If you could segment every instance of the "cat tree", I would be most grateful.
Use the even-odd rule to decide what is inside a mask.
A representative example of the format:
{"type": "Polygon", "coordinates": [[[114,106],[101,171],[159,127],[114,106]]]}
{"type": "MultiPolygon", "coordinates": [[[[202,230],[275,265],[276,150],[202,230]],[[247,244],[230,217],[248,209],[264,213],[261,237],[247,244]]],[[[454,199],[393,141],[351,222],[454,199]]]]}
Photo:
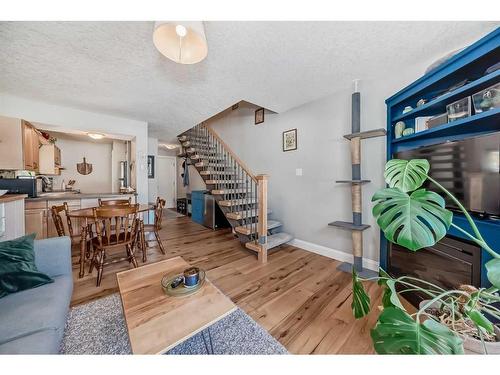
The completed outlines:
{"type": "Polygon", "coordinates": [[[371,226],[362,223],[362,185],[371,181],[361,179],[361,140],[371,138],[378,137],[386,135],[386,130],[382,128],[361,132],[360,125],[360,93],[358,89],[359,80],[354,80],[354,92],[352,95],[352,104],[351,133],[343,136],[350,141],[350,146],[352,170],[352,178],[349,180],[337,180],[336,183],[351,184],[352,214],[353,222],[337,221],[328,224],[328,225],[351,231],[352,236],[353,256],[353,264],[345,262],[337,266],[341,271],[352,273],[352,266],[361,277],[373,277],[379,273],[364,268],[362,263],[363,255],[363,231],[371,226]]]}

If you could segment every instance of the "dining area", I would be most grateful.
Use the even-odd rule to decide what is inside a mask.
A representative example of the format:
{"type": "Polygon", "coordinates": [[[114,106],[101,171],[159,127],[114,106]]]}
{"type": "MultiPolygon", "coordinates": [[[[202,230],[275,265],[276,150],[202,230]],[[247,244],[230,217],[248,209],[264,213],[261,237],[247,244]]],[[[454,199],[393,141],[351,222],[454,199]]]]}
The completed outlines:
{"type": "Polygon", "coordinates": [[[161,254],[165,255],[166,251],[160,237],[163,213],[165,206],[165,200],[158,196],[153,204],[140,204],[135,202],[131,196],[127,198],[98,199],[97,204],[90,207],[78,208],[74,209],[66,202],[50,207],[50,213],[58,236],[68,236],[71,240],[73,252],[78,255],[74,264],[77,268],[78,279],[95,276],[95,287],[100,287],[106,267],[119,262],[128,262],[130,268],[137,268],[140,263],[147,263],[150,241],[154,241],[161,254]]]}

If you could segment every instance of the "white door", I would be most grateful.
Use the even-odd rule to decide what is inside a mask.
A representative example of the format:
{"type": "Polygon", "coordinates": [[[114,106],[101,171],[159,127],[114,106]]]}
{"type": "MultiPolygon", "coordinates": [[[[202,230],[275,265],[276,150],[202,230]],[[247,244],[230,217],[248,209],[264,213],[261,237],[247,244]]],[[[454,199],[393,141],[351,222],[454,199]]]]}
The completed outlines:
{"type": "Polygon", "coordinates": [[[161,198],[165,199],[167,208],[172,208],[176,207],[176,157],[168,156],[157,156],[157,164],[156,168],[158,185],[158,194],[161,198]]]}

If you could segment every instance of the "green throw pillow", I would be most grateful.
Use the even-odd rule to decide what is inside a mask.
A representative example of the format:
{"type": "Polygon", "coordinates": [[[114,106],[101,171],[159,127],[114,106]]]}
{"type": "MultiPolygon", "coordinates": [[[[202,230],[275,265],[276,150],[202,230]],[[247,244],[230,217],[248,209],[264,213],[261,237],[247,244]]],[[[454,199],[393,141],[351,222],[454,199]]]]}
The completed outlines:
{"type": "Polygon", "coordinates": [[[54,281],[48,276],[39,272],[35,264],[34,243],[35,234],[31,234],[13,240],[0,242],[0,299],[8,294],[37,287],[54,281]]]}

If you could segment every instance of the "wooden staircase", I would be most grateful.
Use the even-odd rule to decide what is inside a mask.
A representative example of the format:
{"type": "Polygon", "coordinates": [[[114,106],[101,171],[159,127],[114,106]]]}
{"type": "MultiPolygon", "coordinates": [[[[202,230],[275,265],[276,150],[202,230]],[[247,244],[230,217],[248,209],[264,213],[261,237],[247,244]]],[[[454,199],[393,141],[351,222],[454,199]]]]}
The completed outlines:
{"type": "Polygon", "coordinates": [[[282,226],[281,222],[267,219],[271,212],[267,206],[267,193],[268,175],[254,175],[248,168],[212,129],[203,124],[199,124],[180,135],[178,138],[190,160],[204,180],[208,190],[213,196],[241,242],[247,249],[257,252],[259,261],[266,263],[268,251],[292,240],[292,235],[280,231],[282,226]]]}

